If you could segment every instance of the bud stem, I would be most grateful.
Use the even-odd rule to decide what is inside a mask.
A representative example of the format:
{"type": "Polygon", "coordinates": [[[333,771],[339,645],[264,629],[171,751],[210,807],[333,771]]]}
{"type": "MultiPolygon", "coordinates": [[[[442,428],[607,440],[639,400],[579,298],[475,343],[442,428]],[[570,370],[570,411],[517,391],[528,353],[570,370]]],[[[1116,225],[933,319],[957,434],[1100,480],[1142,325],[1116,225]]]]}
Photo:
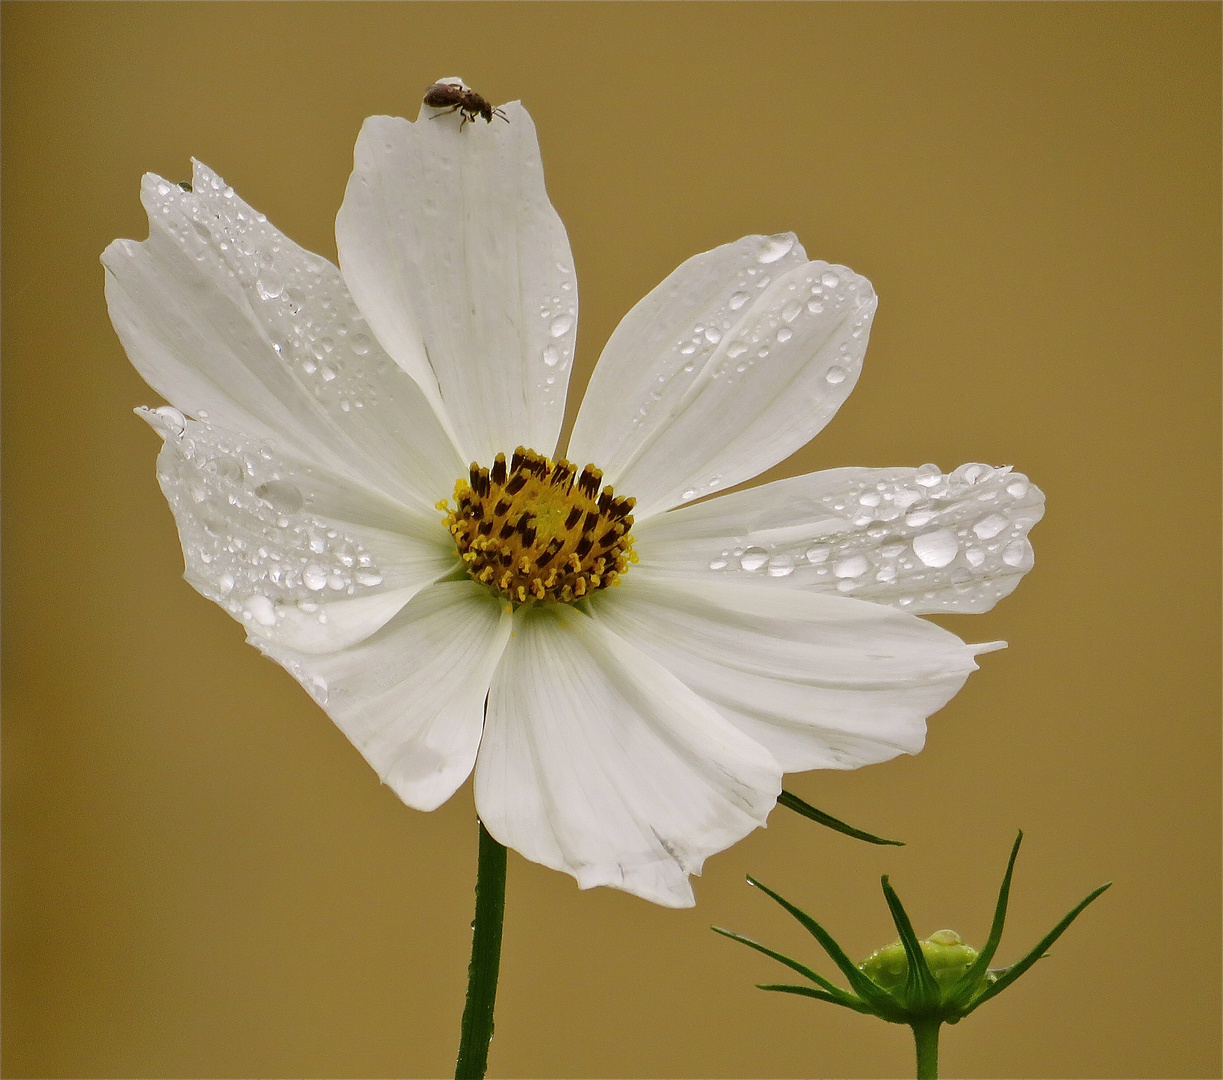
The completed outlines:
{"type": "Polygon", "coordinates": [[[916,1045],[916,1080],[938,1080],[938,1043],[941,1020],[924,1020],[911,1023],[916,1045]]]}

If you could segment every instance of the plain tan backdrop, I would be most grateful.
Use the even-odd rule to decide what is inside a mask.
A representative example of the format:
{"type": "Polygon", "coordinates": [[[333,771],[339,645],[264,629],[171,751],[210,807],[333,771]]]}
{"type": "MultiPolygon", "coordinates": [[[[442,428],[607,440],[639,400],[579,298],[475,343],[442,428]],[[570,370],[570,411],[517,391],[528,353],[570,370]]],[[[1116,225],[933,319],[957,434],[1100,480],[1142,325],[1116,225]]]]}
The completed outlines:
{"type": "Polygon", "coordinates": [[[969,640],[1009,639],[932,724],[924,753],[859,772],[793,776],[788,786],[833,814],[909,842],[904,849],[871,849],[777,810],[769,826],[708,863],[694,911],[670,912],[510,857],[503,974],[491,1068],[497,1076],[912,1076],[908,1032],[828,1006],[754,990],[782,969],[707,930],[717,922],[831,968],[811,940],[743,879],[750,871],[814,913],[859,957],[893,938],[877,878],[889,872],[924,934],[949,925],[980,945],[1015,828],[1026,830],[1000,962],[1012,961],[1095,884],[1117,883],[1020,984],[942,1038],[945,1076],[1193,1077],[1219,1076],[1219,645],[1220,7],[1216,4],[535,4],[26,4],[3,7],[4,690],[4,1073],[8,1076],[441,1076],[452,1068],[468,951],[476,841],[470,785],[430,816],[403,808],[292,679],[244,644],[241,628],[183,583],[176,533],[153,477],[157,438],[130,410],[158,400],[129,367],[106,319],[98,254],[112,238],[146,236],[137,183],[146,169],[182,179],[199,156],[299,242],[334,259],[333,226],[363,116],[415,113],[424,87],[458,74],[496,102],[521,97],[536,117],[551,195],[570,232],[583,294],[577,390],[621,314],[685,257],[748,233],[796,230],[812,256],[846,263],[872,279],[882,299],[861,384],[824,434],[768,476],[841,465],[1013,463],[1048,495],[1033,574],[990,615],[942,620],[969,640]]]}

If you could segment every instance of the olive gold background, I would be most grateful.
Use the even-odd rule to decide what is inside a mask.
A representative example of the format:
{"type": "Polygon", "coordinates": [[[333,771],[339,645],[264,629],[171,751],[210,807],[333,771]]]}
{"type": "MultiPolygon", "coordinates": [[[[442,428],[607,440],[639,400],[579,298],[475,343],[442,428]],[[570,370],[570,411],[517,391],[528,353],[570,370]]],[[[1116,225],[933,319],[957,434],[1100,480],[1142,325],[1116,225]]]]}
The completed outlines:
{"type": "Polygon", "coordinates": [[[811,940],[743,879],[749,871],[812,912],[858,957],[894,938],[877,879],[890,873],[923,935],[948,925],[979,946],[1015,828],[1027,831],[999,962],[1011,962],[1097,883],[1116,884],[1021,983],[943,1037],[944,1076],[1201,1077],[1220,1075],[1219,703],[1220,13],[1219,4],[7,4],[2,8],[4,677],[3,1075],[17,1077],[440,1077],[453,1067],[469,942],[476,841],[470,785],[429,816],[404,808],[294,681],[243,643],[242,629],[183,583],[176,533],[153,476],[158,439],[130,410],[159,401],[129,366],[106,318],[98,256],[110,239],[148,234],[137,191],[142,171],[187,178],[192,154],[208,163],[295,240],[334,259],[333,228],[361,119],[382,111],[414,117],[425,86],[457,74],[495,102],[521,97],[537,121],[550,194],[571,235],[583,304],[574,400],[616,321],[682,259],[747,233],[796,230],[811,256],[846,263],[872,280],[882,300],[859,387],[823,434],[766,478],[838,465],[1015,464],[1047,492],[1048,514],[1033,533],[1036,570],[990,615],[939,620],[968,640],[1008,639],[932,723],[925,752],[860,772],[791,776],[786,786],[838,817],[908,842],[904,849],[873,849],[776,810],[768,827],[709,861],[694,910],[671,912],[510,857],[503,974],[490,1072],[498,1076],[912,1076],[908,1032],[819,1003],[758,992],[781,968],[707,930],[716,922],[832,969],[811,940]]]}

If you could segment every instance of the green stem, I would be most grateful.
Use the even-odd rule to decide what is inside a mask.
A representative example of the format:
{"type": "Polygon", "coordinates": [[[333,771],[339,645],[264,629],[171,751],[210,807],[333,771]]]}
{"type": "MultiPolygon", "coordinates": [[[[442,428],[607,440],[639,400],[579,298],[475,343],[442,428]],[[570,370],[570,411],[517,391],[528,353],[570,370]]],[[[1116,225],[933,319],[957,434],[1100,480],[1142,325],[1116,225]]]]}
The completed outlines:
{"type": "Polygon", "coordinates": [[[487,1067],[488,1051],[493,1032],[493,1020],[500,959],[505,896],[507,850],[489,834],[481,822],[479,828],[479,850],[476,889],[476,904],[466,1003],[462,1018],[460,1042],[455,1074],[456,1080],[483,1080],[487,1067]]]}
{"type": "Polygon", "coordinates": [[[936,1020],[913,1022],[911,1025],[916,1043],[916,1080],[938,1080],[938,1041],[941,1022],[936,1020]]]}

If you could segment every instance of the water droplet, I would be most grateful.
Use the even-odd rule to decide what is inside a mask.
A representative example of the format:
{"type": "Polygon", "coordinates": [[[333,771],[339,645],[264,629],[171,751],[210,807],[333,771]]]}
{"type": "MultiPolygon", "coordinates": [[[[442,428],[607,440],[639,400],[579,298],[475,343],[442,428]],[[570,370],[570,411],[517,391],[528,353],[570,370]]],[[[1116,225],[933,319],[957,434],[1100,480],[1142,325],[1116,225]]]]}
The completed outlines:
{"type": "Polygon", "coordinates": [[[556,366],[559,362],[561,358],[561,351],[555,344],[550,344],[543,350],[543,361],[548,366],[556,366]]]}
{"type": "Polygon", "coordinates": [[[813,314],[819,314],[823,312],[824,308],[823,303],[815,299],[813,299],[807,302],[807,310],[813,314]]]}
{"type": "Polygon", "coordinates": [[[728,307],[733,311],[739,310],[749,300],[749,294],[745,292],[739,291],[731,295],[728,301],[728,307]]]}
{"type": "Polygon", "coordinates": [[[781,259],[791,251],[795,243],[796,237],[791,233],[784,233],[769,237],[761,247],[757,255],[757,262],[765,264],[774,263],[781,259]]]}
{"type": "Polygon", "coordinates": [[[820,545],[815,545],[807,549],[805,556],[808,562],[814,565],[824,563],[830,555],[830,547],[827,545],[820,545]]]}
{"type": "Polygon", "coordinates": [[[261,272],[256,281],[256,288],[260,297],[265,300],[270,300],[278,298],[282,295],[284,288],[284,280],[273,268],[267,268],[261,272]]]}
{"type": "Polygon", "coordinates": [[[720,342],[722,335],[720,331],[714,327],[707,327],[704,331],[704,336],[707,341],[715,345],[720,342]]]}
{"type": "Polygon", "coordinates": [[[745,354],[748,350],[749,346],[745,343],[740,341],[736,341],[729,346],[727,350],[727,356],[733,359],[737,358],[745,354]]]}
{"type": "Polygon", "coordinates": [[[795,568],[795,561],[792,555],[785,553],[778,553],[773,555],[768,559],[767,570],[769,576],[782,577],[792,574],[795,568]]]}
{"type": "Polygon", "coordinates": [[[334,380],[337,376],[336,372],[329,366],[322,366],[319,370],[320,374],[324,381],[329,382],[334,380]]]}
{"type": "Polygon", "coordinates": [[[973,532],[981,539],[991,539],[996,536],[1007,527],[1008,522],[1002,515],[994,513],[980,520],[973,525],[973,532]]]}
{"type": "Polygon", "coordinates": [[[724,555],[722,556],[716,557],[709,562],[709,570],[718,571],[725,569],[728,564],[728,560],[724,555]]]}
{"type": "Polygon", "coordinates": [[[186,421],[183,413],[172,406],[157,407],[153,412],[163,421],[164,426],[176,435],[180,435],[185,431],[186,421]]]}
{"type": "Polygon", "coordinates": [[[954,561],[959,549],[959,543],[953,533],[945,529],[941,529],[914,537],[912,544],[913,550],[924,565],[933,568],[941,568],[954,561]]]}
{"type": "Polygon", "coordinates": [[[784,321],[788,323],[792,323],[802,311],[803,305],[797,300],[792,300],[782,309],[781,316],[784,321]]]}
{"type": "Polygon", "coordinates": [[[217,582],[218,587],[222,594],[226,595],[232,591],[235,586],[236,581],[233,575],[229,573],[223,573],[219,578],[217,582]]]}
{"type": "Polygon", "coordinates": [[[322,590],[326,585],[328,576],[326,571],[321,567],[316,564],[310,564],[303,570],[303,584],[308,588],[314,591],[322,590]]]}
{"type": "Polygon", "coordinates": [[[364,586],[376,586],[382,583],[383,579],[382,575],[374,571],[359,571],[355,577],[357,583],[364,586]]]}
{"type": "Polygon", "coordinates": [[[991,466],[979,463],[968,463],[961,466],[955,470],[951,476],[952,482],[973,485],[983,483],[993,476],[994,470],[991,466]]]}
{"type": "Polygon", "coordinates": [[[1003,549],[1002,558],[1007,565],[1014,567],[1021,567],[1031,563],[1033,557],[1031,545],[1026,539],[1019,539],[1010,543],[1003,549]]]}
{"type": "Polygon", "coordinates": [[[858,578],[869,569],[869,561],[863,555],[852,555],[837,562],[833,567],[833,572],[836,577],[844,579],[858,578]]]}
{"type": "Polygon", "coordinates": [[[824,287],[831,289],[835,288],[841,283],[838,274],[828,271],[821,275],[821,282],[824,287]]]}
{"type": "Polygon", "coordinates": [[[961,567],[957,567],[952,572],[950,576],[951,585],[959,592],[966,592],[971,587],[972,579],[972,574],[967,568],[961,567]]]}
{"type": "Polygon", "coordinates": [[[573,318],[568,315],[560,315],[553,320],[550,326],[550,333],[552,337],[557,338],[562,337],[570,331],[574,324],[573,318]]]}
{"type": "Polygon", "coordinates": [[[691,355],[696,352],[697,346],[690,342],[683,345],[679,350],[681,354],[686,356],[691,355]]]}
{"type": "Polygon", "coordinates": [[[301,509],[303,504],[303,497],[301,491],[293,483],[282,480],[274,480],[262,484],[255,488],[255,494],[270,505],[280,514],[290,514],[295,513],[301,509]]]}
{"type": "Polygon", "coordinates": [[[881,568],[876,575],[876,580],[882,583],[888,583],[896,579],[897,573],[895,565],[888,565],[881,568]]]}
{"type": "Polygon", "coordinates": [[[753,546],[745,549],[739,557],[739,562],[742,569],[751,572],[761,569],[768,562],[768,553],[760,547],[753,546]]]}
{"type": "Polygon", "coordinates": [[[882,496],[876,491],[870,491],[861,495],[858,500],[861,505],[869,507],[875,507],[879,506],[882,500],[882,496]]]}
{"type": "Polygon", "coordinates": [[[1006,490],[1008,494],[1017,499],[1022,498],[1027,495],[1029,488],[1029,481],[1023,477],[1017,477],[1007,485],[1006,490]]]}
{"type": "Polygon", "coordinates": [[[847,374],[846,370],[842,367],[834,365],[826,372],[825,379],[829,384],[837,385],[845,381],[847,374]]]}
{"type": "Polygon", "coordinates": [[[260,625],[267,627],[275,625],[276,621],[275,605],[269,597],[259,594],[248,597],[244,602],[243,605],[248,616],[260,625]]]}
{"type": "Polygon", "coordinates": [[[784,343],[791,339],[793,335],[793,331],[788,327],[782,327],[777,330],[776,336],[777,342],[784,343]]]}
{"type": "Polygon", "coordinates": [[[318,366],[314,361],[307,359],[302,362],[302,370],[308,375],[314,375],[318,370],[318,366]]]}
{"type": "Polygon", "coordinates": [[[371,345],[369,337],[362,333],[358,333],[352,337],[351,346],[353,352],[359,355],[366,355],[370,350],[371,345]]]}
{"type": "Polygon", "coordinates": [[[915,472],[914,477],[917,484],[927,488],[935,486],[941,482],[943,474],[936,464],[927,463],[918,468],[915,472]]]}
{"type": "Polygon", "coordinates": [[[971,548],[966,551],[966,558],[970,565],[975,568],[979,567],[985,562],[986,558],[985,552],[978,548],[971,548]]]}
{"type": "Polygon", "coordinates": [[[696,497],[697,493],[696,489],[686,489],[681,494],[681,500],[687,501],[696,497]]]}

